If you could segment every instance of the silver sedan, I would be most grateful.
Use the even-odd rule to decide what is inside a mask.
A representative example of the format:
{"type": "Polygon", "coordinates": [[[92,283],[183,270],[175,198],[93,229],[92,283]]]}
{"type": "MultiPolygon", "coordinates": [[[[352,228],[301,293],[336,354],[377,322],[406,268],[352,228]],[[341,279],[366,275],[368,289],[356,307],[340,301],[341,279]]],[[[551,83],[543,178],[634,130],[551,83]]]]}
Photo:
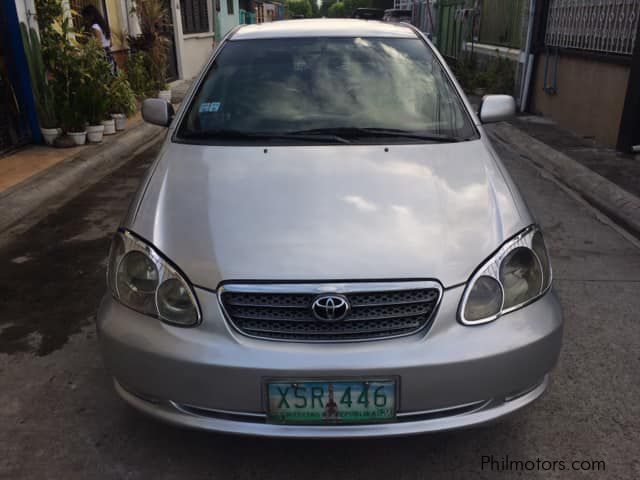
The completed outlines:
{"type": "Polygon", "coordinates": [[[482,124],[506,119],[516,111],[512,97],[487,95],[476,115],[440,55],[421,33],[410,26],[357,20],[300,20],[242,27],[231,32],[215,51],[177,113],[164,100],[147,100],[142,107],[146,121],[169,127],[165,144],[141,185],[113,241],[108,267],[108,291],[99,310],[98,327],[104,358],[119,395],[136,409],[168,423],[224,432],[281,437],[362,437],[411,434],[473,426],[496,420],[532,402],[544,392],[561,347],[563,318],[552,288],[551,267],[542,234],[484,132],[482,124]]]}

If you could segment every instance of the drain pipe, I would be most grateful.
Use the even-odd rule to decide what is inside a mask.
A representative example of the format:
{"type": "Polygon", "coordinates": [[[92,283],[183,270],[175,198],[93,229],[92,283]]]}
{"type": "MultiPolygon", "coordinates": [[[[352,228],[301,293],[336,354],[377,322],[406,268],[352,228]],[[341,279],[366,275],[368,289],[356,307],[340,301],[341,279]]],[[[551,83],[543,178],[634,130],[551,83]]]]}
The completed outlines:
{"type": "Polygon", "coordinates": [[[524,113],[527,103],[533,71],[534,56],[531,52],[533,37],[533,27],[536,9],[536,0],[530,0],[530,1],[527,37],[524,55],[524,66],[523,79],[520,94],[520,111],[524,113]]]}

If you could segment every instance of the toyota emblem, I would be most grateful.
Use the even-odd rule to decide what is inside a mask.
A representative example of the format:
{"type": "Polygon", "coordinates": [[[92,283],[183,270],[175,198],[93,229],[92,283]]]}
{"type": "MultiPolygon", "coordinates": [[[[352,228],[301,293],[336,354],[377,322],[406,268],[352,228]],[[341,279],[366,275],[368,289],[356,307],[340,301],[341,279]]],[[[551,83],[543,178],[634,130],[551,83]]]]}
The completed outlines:
{"type": "Polygon", "coordinates": [[[348,301],[344,296],[336,295],[324,295],[315,299],[311,307],[313,314],[316,319],[329,322],[342,320],[348,315],[350,308],[348,301]]]}

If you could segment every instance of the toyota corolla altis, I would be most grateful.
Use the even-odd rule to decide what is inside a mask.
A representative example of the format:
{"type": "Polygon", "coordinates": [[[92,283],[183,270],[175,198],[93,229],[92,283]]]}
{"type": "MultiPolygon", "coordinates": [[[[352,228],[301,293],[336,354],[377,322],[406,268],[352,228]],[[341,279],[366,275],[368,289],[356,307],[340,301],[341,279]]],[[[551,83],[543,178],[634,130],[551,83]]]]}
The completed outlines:
{"type": "Polygon", "coordinates": [[[240,27],[229,34],[214,53],[177,113],[163,100],[146,100],[142,110],[146,121],[170,127],[163,148],[149,170],[114,239],[108,264],[108,292],[101,305],[97,323],[104,357],[119,396],[138,410],[173,424],[241,434],[301,437],[343,437],[399,435],[479,425],[511,413],[542,395],[561,348],[562,315],[551,285],[551,270],[543,236],[485,134],[482,124],[506,119],[515,112],[513,97],[487,95],[476,115],[441,57],[421,33],[409,26],[357,20],[302,20],[240,27]]]}

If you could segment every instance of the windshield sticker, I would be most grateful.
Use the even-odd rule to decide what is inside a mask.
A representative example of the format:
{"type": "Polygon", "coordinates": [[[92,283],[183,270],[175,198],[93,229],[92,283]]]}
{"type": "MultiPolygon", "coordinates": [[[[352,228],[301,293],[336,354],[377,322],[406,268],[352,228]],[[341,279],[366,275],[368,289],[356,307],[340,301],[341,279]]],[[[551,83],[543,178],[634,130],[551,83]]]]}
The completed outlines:
{"type": "Polygon", "coordinates": [[[202,113],[213,113],[218,112],[221,106],[221,102],[208,102],[206,103],[202,103],[199,108],[199,112],[202,113]]]}

